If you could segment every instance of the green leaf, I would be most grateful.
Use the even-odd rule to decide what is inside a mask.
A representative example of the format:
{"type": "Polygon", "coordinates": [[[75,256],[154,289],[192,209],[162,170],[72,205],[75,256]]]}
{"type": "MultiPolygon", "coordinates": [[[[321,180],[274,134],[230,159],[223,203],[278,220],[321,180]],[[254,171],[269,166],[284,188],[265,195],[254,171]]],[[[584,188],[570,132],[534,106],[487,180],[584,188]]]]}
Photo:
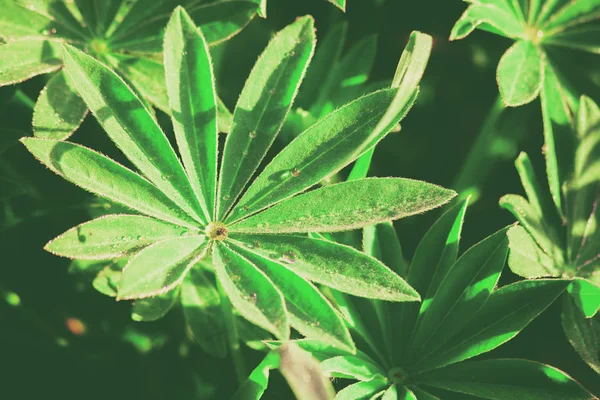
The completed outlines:
{"type": "Polygon", "coordinates": [[[600,309],[600,286],[597,285],[586,279],[576,279],[568,286],[568,291],[579,308],[584,314],[586,318],[592,318],[600,309]]]}
{"type": "Polygon", "coordinates": [[[21,39],[25,37],[30,38],[47,39],[43,36],[54,31],[57,36],[64,37],[68,37],[74,39],[60,25],[48,18],[28,9],[24,8],[13,1],[3,1],[2,6],[2,14],[0,14],[0,31],[3,36],[8,42],[21,39]]]}
{"type": "Polygon", "coordinates": [[[184,166],[191,182],[194,191],[210,221],[214,213],[217,179],[217,155],[218,149],[215,83],[212,71],[212,65],[207,44],[202,34],[182,8],[178,7],[174,12],[165,33],[165,73],[175,135],[184,166]]]}
{"type": "Polygon", "coordinates": [[[119,76],[98,61],[73,47],[66,45],[65,50],[65,67],[79,93],[109,136],[130,161],[153,183],[183,210],[199,222],[207,223],[199,214],[200,207],[194,195],[184,170],[168,140],[156,122],[140,100],[119,76]]]}
{"type": "Polygon", "coordinates": [[[77,8],[80,12],[87,27],[98,36],[104,34],[115,17],[121,6],[122,0],[75,0],[77,8]]]}
{"type": "Polygon", "coordinates": [[[217,278],[234,307],[248,320],[274,334],[278,338],[284,340],[289,339],[289,324],[283,295],[266,275],[251,262],[221,242],[213,251],[213,259],[217,278]]]}
{"type": "Polygon", "coordinates": [[[349,333],[342,320],[333,307],[319,291],[313,285],[290,270],[285,265],[266,258],[255,253],[251,249],[230,244],[231,248],[249,261],[267,275],[284,296],[287,310],[291,325],[302,334],[309,338],[318,339],[332,346],[354,352],[355,348],[349,333]]]}
{"type": "MultiPolygon", "coordinates": [[[[111,36],[111,49],[122,50],[147,53],[156,53],[161,51],[164,29],[173,9],[182,2],[157,2],[150,3],[144,2],[134,4],[133,8],[129,11],[123,21],[111,36]]],[[[216,45],[227,40],[237,34],[249,23],[256,13],[256,5],[250,1],[229,1],[213,2],[209,4],[202,2],[187,1],[182,3],[194,22],[201,30],[207,42],[211,45],[216,45]]]]}
{"type": "Polygon", "coordinates": [[[470,361],[450,366],[430,372],[425,376],[419,377],[419,381],[430,386],[487,399],[502,400],[509,398],[513,399],[542,400],[589,400],[595,398],[569,376],[563,372],[553,367],[533,361],[506,359],[491,359],[493,360],[470,361]]]}
{"type": "Polygon", "coordinates": [[[32,12],[40,15],[49,19],[69,33],[80,40],[85,40],[86,38],[84,27],[73,15],[66,3],[66,2],[58,0],[12,0],[22,7],[27,9],[32,12]]]}
{"type": "Polygon", "coordinates": [[[362,400],[371,398],[371,396],[385,388],[386,388],[388,384],[386,380],[380,377],[373,379],[369,381],[365,381],[352,384],[346,387],[337,393],[335,400],[362,400]]]}
{"type": "Polygon", "coordinates": [[[594,0],[581,0],[573,2],[560,2],[561,8],[556,10],[556,12],[544,23],[543,28],[546,31],[562,30],[567,26],[574,25],[593,20],[596,20],[600,12],[600,4],[594,0]]]}
{"type": "Polygon", "coordinates": [[[391,268],[395,272],[401,276],[405,276],[408,269],[407,263],[404,257],[402,249],[393,224],[390,222],[385,222],[380,224],[372,226],[368,226],[363,229],[363,249],[365,253],[378,259],[391,268]]]}
{"type": "Polygon", "coordinates": [[[546,160],[546,166],[548,181],[552,198],[560,215],[564,218],[565,211],[562,198],[562,182],[566,182],[572,171],[572,160],[575,149],[573,132],[574,130],[573,119],[569,105],[570,101],[568,92],[563,88],[551,66],[546,63],[543,84],[540,94],[544,133],[544,144],[546,160]]]}
{"type": "Polygon", "coordinates": [[[0,66],[0,86],[9,85],[25,81],[35,76],[51,72],[59,69],[62,65],[60,43],[48,40],[38,39],[21,39],[0,45],[0,58],[3,62],[0,66]]]}
{"type": "Polygon", "coordinates": [[[600,344],[600,313],[593,318],[587,318],[573,300],[570,296],[563,296],[563,305],[561,319],[563,328],[568,340],[579,355],[594,371],[600,375],[600,354],[598,351],[600,344]]]}
{"type": "Polygon", "coordinates": [[[569,281],[559,280],[533,280],[529,281],[522,281],[508,285],[494,291],[484,305],[465,327],[440,349],[436,353],[429,356],[410,370],[417,371],[424,371],[459,362],[489,351],[510,340],[529,324],[532,320],[549,306],[568,287],[569,281]]]}
{"type": "Polygon", "coordinates": [[[328,83],[333,77],[335,70],[332,66],[336,65],[341,55],[348,28],[347,22],[341,22],[334,25],[318,42],[314,56],[309,66],[298,95],[295,104],[307,110],[316,102],[323,90],[331,85],[328,83]]]}
{"type": "Polygon", "coordinates": [[[446,274],[431,300],[427,299],[422,304],[418,320],[408,352],[408,357],[414,361],[422,359],[441,347],[468,323],[487,301],[499,278],[501,272],[505,264],[508,251],[508,240],[505,233],[509,228],[504,228],[475,245],[465,252],[446,274]]]}
{"type": "Polygon", "coordinates": [[[227,355],[227,344],[225,328],[223,321],[219,294],[215,287],[214,280],[210,280],[205,271],[197,267],[191,269],[181,285],[181,301],[186,321],[196,341],[202,348],[206,352],[217,358],[225,358],[227,355]]]}
{"type": "Polygon", "coordinates": [[[295,395],[296,399],[332,400],[335,394],[332,384],[322,372],[318,362],[311,354],[302,349],[294,343],[290,342],[282,345],[278,350],[280,357],[280,371],[287,381],[295,395]]]}
{"type": "Polygon", "coordinates": [[[468,7],[453,27],[450,36],[450,40],[458,40],[466,37],[477,28],[497,33],[510,38],[520,38],[523,34],[523,26],[512,11],[506,2],[502,1],[485,4],[474,4],[468,7]]]}
{"type": "Polygon", "coordinates": [[[187,233],[186,229],[148,217],[132,215],[113,214],[101,217],[74,227],[49,242],[44,249],[56,255],[78,259],[93,259],[97,260],[119,258],[141,249],[155,242],[180,236],[187,233]]]}
{"type": "Polygon", "coordinates": [[[418,388],[413,388],[414,392],[417,396],[417,400],[439,400],[441,399],[431,394],[430,393],[418,388]]]}
{"type": "Polygon", "coordinates": [[[329,2],[333,4],[341,10],[345,12],[346,11],[345,6],[346,8],[346,0],[328,0],[329,2]]]}
{"type": "Polygon", "coordinates": [[[324,187],[287,199],[272,207],[230,226],[232,232],[265,233],[329,232],[349,230],[421,213],[443,205],[455,196],[455,192],[436,185],[414,180],[399,178],[367,178],[324,187]]]}
{"type": "Polygon", "coordinates": [[[357,96],[368,79],[375,61],[377,48],[377,35],[371,35],[362,39],[352,46],[348,52],[343,56],[339,62],[329,66],[332,70],[328,80],[326,81],[321,78],[321,88],[319,96],[317,100],[310,108],[311,114],[318,116],[322,116],[328,114],[338,106],[357,96]]]}
{"type": "Polygon", "coordinates": [[[324,373],[333,378],[353,379],[361,381],[368,381],[378,376],[384,378],[386,374],[377,366],[362,359],[355,356],[336,356],[321,362],[321,367],[324,373]]]}
{"type": "Polygon", "coordinates": [[[175,304],[178,297],[178,290],[173,290],[155,297],[139,299],[134,302],[132,310],[132,319],[136,321],[155,321],[165,316],[175,304]]]}
{"type": "Polygon", "coordinates": [[[198,235],[163,240],[147,247],[132,257],[124,269],[119,286],[117,300],[138,299],[157,296],[172,290],[181,283],[190,269],[207,253],[206,236],[198,235]]]}
{"type": "Polygon", "coordinates": [[[561,275],[561,271],[554,263],[551,257],[546,254],[537,244],[528,232],[522,226],[514,226],[508,232],[508,236],[510,244],[509,266],[512,272],[524,278],[557,277],[561,275]]]}
{"type": "Polygon", "coordinates": [[[543,84],[544,76],[544,57],[539,49],[529,41],[520,40],[508,49],[502,57],[498,65],[497,72],[497,81],[503,101],[506,106],[514,107],[529,103],[536,98],[543,84]]]}
{"type": "Polygon", "coordinates": [[[268,353],[258,366],[253,370],[247,380],[243,382],[240,387],[233,396],[231,400],[259,400],[267,388],[270,371],[279,367],[280,359],[279,354],[275,351],[268,353]]]}
{"type": "Polygon", "coordinates": [[[254,252],[281,263],[298,275],[308,280],[313,281],[356,296],[393,301],[419,301],[419,295],[405,281],[377,260],[362,253],[350,247],[323,240],[300,236],[264,235],[254,235],[232,234],[230,239],[251,245],[254,252]]]}
{"type": "Polygon", "coordinates": [[[126,79],[144,99],[149,101],[156,107],[166,113],[170,113],[170,109],[168,101],[167,90],[165,84],[165,71],[163,65],[156,60],[138,54],[134,55],[110,53],[106,56],[120,75],[126,79]]]}
{"type": "Polygon", "coordinates": [[[197,229],[196,225],[193,220],[176,207],[177,206],[152,184],[137,174],[110,159],[82,146],[67,142],[63,142],[47,139],[24,138],[20,140],[37,159],[58,175],[84,189],[126,206],[147,215],[178,225],[197,229]]]}
{"type": "MultiPolygon", "coordinates": [[[[438,290],[441,283],[457,259],[460,239],[465,214],[469,199],[465,199],[444,213],[427,232],[418,245],[409,268],[407,281],[430,303],[438,290]]],[[[391,320],[393,336],[397,338],[399,345],[395,346],[396,356],[402,358],[407,350],[408,344],[419,313],[420,304],[401,304],[398,311],[399,317],[391,320]]]]}
{"type": "Polygon", "coordinates": [[[396,93],[396,89],[388,89],[371,94],[354,101],[332,113],[315,124],[296,138],[272,160],[252,184],[228,218],[232,222],[287,198],[316,184],[329,175],[340,170],[377,144],[404,115],[403,113],[397,114],[385,129],[374,135],[374,130],[385,113],[396,93]]]}
{"type": "Polygon", "coordinates": [[[311,17],[303,17],[280,31],[271,41],[253,68],[239,98],[235,109],[231,131],[227,136],[219,179],[219,194],[217,216],[220,221],[224,218],[269,149],[281,127],[292,104],[313,52],[315,44],[314,22],[311,17]]]}
{"type": "Polygon", "coordinates": [[[94,279],[92,283],[93,287],[99,292],[110,297],[117,297],[118,285],[122,275],[122,270],[128,260],[121,260],[117,262],[111,262],[104,266],[94,279]]]}

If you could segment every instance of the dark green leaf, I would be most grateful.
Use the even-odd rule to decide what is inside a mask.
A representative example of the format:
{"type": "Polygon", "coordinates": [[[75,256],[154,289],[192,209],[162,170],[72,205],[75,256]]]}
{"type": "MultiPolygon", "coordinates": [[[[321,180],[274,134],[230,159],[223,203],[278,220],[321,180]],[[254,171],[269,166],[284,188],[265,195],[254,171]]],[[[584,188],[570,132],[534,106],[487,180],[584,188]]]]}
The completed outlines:
{"type": "Polygon", "coordinates": [[[181,285],[181,302],[185,316],[187,325],[189,326],[194,337],[203,350],[215,357],[224,358],[227,356],[227,342],[225,328],[223,321],[219,294],[215,287],[214,280],[209,280],[206,272],[200,268],[196,267],[191,269],[181,285]]]}
{"type": "Polygon", "coordinates": [[[442,348],[425,359],[412,369],[416,371],[423,371],[458,362],[489,351],[510,340],[529,324],[532,320],[549,306],[568,286],[569,281],[559,280],[534,280],[530,281],[521,281],[501,288],[494,291],[485,304],[466,326],[442,348]]]}
{"type": "Polygon", "coordinates": [[[596,373],[600,374],[600,353],[598,350],[600,347],[600,313],[593,318],[588,318],[584,315],[570,296],[563,296],[563,306],[561,318],[564,331],[570,343],[580,356],[596,373]]]}
{"type": "Polygon", "coordinates": [[[262,361],[252,372],[248,378],[240,387],[233,396],[231,400],[259,400],[267,388],[270,370],[278,368],[280,363],[280,358],[278,352],[269,352],[262,361]]]}
{"type": "Polygon", "coordinates": [[[132,310],[132,319],[136,321],[154,321],[164,317],[175,304],[178,297],[178,290],[176,289],[155,297],[139,299],[134,302],[132,310]]]}
{"type": "Polygon", "coordinates": [[[454,26],[450,35],[450,40],[457,40],[465,38],[468,35],[476,28],[486,30],[512,38],[518,38],[522,36],[523,32],[523,27],[506,1],[501,0],[496,2],[487,2],[483,4],[474,4],[469,6],[454,26]]]}
{"type": "Polygon", "coordinates": [[[236,105],[231,131],[227,136],[219,181],[219,194],[217,216],[219,220],[224,218],[269,149],[281,127],[292,104],[313,52],[315,44],[314,22],[311,17],[303,17],[283,29],[274,37],[258,60],[251,72],[236,105]]]}
{"type": "Polygon", "coordinates": [[[374,394],[379,392],[383,389],[387,387],[388,384],[386,380],[380,377],[378,377],[369,381],[365,381],[352,384],[346,387],[337,393],[335,400],[366,400],[371,399],[374,394]]]}
{"type": "Polygon", "coordinates": [[[578,383],[565,373],[551,366],[528,360],[494,359],[493,360],[469,361],[439,369],[419,377],[419,381],[428,385],[443,389],[487,399],[500,400],[511,399],[522,400],[591,400],[595,397],[581,387],[578,383]]]}

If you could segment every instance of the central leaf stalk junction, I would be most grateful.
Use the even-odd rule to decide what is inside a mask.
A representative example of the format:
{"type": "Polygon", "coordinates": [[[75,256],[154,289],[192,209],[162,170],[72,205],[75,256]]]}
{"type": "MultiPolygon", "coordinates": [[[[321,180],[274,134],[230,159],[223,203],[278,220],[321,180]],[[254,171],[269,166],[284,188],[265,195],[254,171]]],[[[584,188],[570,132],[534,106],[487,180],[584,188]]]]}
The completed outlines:
{"type": "Polygon", "coordinates": [[[215,222],[210,222],[207,226],[205,231],[210,240],[214,240],[221,241],[227,239],[228,233],[227,227],[224,223],[217,221],[213,221],[215,222]]]}

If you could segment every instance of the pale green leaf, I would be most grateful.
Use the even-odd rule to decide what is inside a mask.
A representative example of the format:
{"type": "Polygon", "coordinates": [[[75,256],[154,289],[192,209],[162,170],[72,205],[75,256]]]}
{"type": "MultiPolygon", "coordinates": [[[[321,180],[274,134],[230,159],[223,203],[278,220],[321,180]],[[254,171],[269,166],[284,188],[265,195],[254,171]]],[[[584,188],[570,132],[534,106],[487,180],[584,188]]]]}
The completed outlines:
{"type": "Polygon", "coordinates": [[[442,205],[452,199],[457,193],[436,185],[414,180],[399,178],[367,178],[324,187],[287,199],[268,209],[232,225],[231,232],[266,233],[323,232],[329,232],[349,230],[422,213],[442,205]]]}
{"type": "Polygon", "coordinates": [[[440,349],[412,367],[415,372],[428,370],[462,361],[487,352],[510,340],[529,324],[532,320],[549,306],[567,287],[570,281],[558,280],[539,280],[522,281],[508,285],[494,291],[484,305],[465,327],[440,349]]]}
{"type": "Polygon", "coordinates": [[[93,220],[74,227],[52,240],[45,246],[45,250],[60,256],[79,259],[107,259],[120,258],[158,241],[178,237],[187,233],[186,229],[155,219],[142,216],[115,214],[111,214],[93,220]]]}
{"type": "Polygon", "coordinates": [[[544,57],[539,49],[529,41],[519,40],[507,50],[500,60],[497,70],[497,81],[503,101],[506,106],[514,107],[522,105],[530,102],[537,97],[543,84],[544,76],[544,57]]]}
{"type": "Polygon", "coordinates": [[[379,392],[383,389],[387,387],[388,383],[384,378],[378,377],[369,381],[365,381],[352,384],[346,387],[337,393],[335,400],[347,400],[368,399],[374,394],[379,392]]]}
{"type": "Polygon", "coordinates": [[[559,9],[544,22],[543,27],[544,31],[552,31],[564,29],[565,26],[569,26],[581,24],[588,21],[595,20],[600,16],[600,5],[597,0],[579,0],[575,1],[560,1],[561,8],[559,9]]]}
{"type": "Polygon", "coordinates": [[[34,156],[51,170],[65,179],[89,191],[126,206],[132,209],[159,219],[179,225],[191,228],[197,228],[193,220],[183,212],[159,190],[144,178],[101,154],[79,145],[47,139],[25,138],[20,139],[34,156]]]}
{"type": "Polygon", "coordinates": [[[522,36],[524,28],[510,8],[501,1],[487,4],[474,4],[468,7],[453,27],[450,36],[450,40],[457,40],[462,39],[469,35],[474,29],[478,28],[496,33],[501,34],[510,38],[518,38],[522,36]]]}
{"type": "Polygon", "coordinates": [[[0,86],[15,84],[29,79],[35,76],[51,72],[59,69],[62,65],[60,43],[48,40],[38,39],[21,39],[0,45],[0,58],[2,62],[0,66],[0,86]]]}
{"type": "Polygon", "coordinates": [[[595,398],[567,374],[553,367],[533,361],[514,359],[491,359],[493,360],[469,361],[436,370],[418,378],[418,381],[434,387],[487,399],[498,400],[512,399],[543,400],[590,400],[595,398]]]}
{"type": "Polygon", "coordinates": [[[600,286],[588,280],[579,278],[574,280],[568,287],[568,291],[579,308],[584,314],[586,318],[591,318],[597,313],[600,308],[600,286]]]}
{"type": "Polygon", "coordinates": [[[210,280],[205,271],[197,267],[191,269],[181,285],[181,302],[187,324],[191,330],[194,338],[204,351],[218,358],[225,358],[227,355],[227,338],[223,321],[222,313],[219,294],[215,287],[214,279],[210,280]]]}
{"type": "Polygon", "coordinates": [[[266,275],[251,262],[221,242],[213,251],[213,258],[216,274],[218,279],[233,305],[245,318],[272,333],[279,339],[287,340],[290,334],[288,318],[283,295],[266,275]]]}
{"type": "Polygon", "coordinates": [[[508,232],[508,236],[510,244],[509,266],[512,272],[524,278],[557,277],[561,275],[561,271],[555,264],[551,257],[542,250],[528,232],[522,226],[514,226],[508,232]]]}
{"type": "Polygon", "coordinates": [[[420,296],[405,281],[377,260],[362,253],[350,247],[323,240],[300,236],[264,235],[254,235],[232,234],[230,239],[251,245],[254,252],[281,263],[301,277],[356,296],[393,301],[418,301],[420,296]]]}
{"type": "Polygon", "coordinates": [[[122,273],[123,268],[128,260],[121,260],[117,262],[111,262],[107,264],[101,269],[92,282],[93,287],[99,292],[107,296],[113,297],[117,297],[118,286],[122,273]]]}
{"type": "Polygon", "coordinates": [[[187,236],[160,241],[145,248],[133,257],[124,268],[119,285],[117,300],[132,299],[139,299],[156,296],[172,290],[180,284],[189,270],[207,253],[206,236],[198,235],[196,236],[187,236]]]}
{"type": "Polygon", "coordinates": [[[267,275],[284,296],[291,325],[306,337],[320,340],[334,347],[354,352],[355,346],[343,321],[329,302],[312,284],[294,273],[284,264],[266,258],[255,253],[252,248],[238,246],[230,243],[231,248],[247,259],[267,275]]]}
{"type": "Polygon", "coordinates": [[[561,319],[563,328],[567,338],[579,355],[596,373],[600,375],[600,352],[597,351],[600,347],[600,313],[593,318],[586,318],[586,317],[570,296],[564,296],[561,319]]]}
{"type": "Polygon", "coordinates": [[[55,0],[13,0],[20,6],[34,13],[44,17],[53,22],[57,27],[61,27],[61,30],[67,32],[72,36],[80,40],[85,40],[86,38],[82,24],[74,17],[65,1],[55,0]]]}
{"type": "Polygon", "coordinates": [[[119,76],[103,64],[71,46],[65,46],[65,67],[80,95],[110,137],[131,162],[153,183],[179,206],[183,210],[199,222],[207,222],[199,215],[200,207],[194,195],[184,170],[168,140],[157,123],[140,100],[119,76]]]}
{"type": "Polygon", "coordinates": [[[134,302],[131,316],[134,321],[145,321],[143,322],[155,321],[165,316],[175,304],[178,297],[178,290],[176,289],[154,297],[139,299],[134,302]]]}
{"type": "Polygon", "coordinates": [[[217,177],[217,163],[218,141],[215,84],[208,46],[202,34],[182,8],[178,7],[174,12],[165,32],[165,72],[173,125],[178,146],[185,168],[195,193],[209,220],[214,216],[217,177]]]}
{"type": "Polygon", "coordinates": [[[337,356],[325,360],[321,363],[321,367],[324,373],[331,377],[336,378],[353,379],[361,381],[368,381],[377,376],[385,377],[386,373],[377,366],[362,359],[355,356],[337,356]]]}
{"type": "Polygon", "coordinates": [[[38,97],[34,110],[33,118],[34,136],[41,138],[46,138],[60,140],[66,140],[78,128],[87,114],[88,109],[76,90],[72,85],[68,77],[64,71],[60,71],[52,76],[38,97]]]}
{"type": "Polygon", "coordinates": [[[224,218],[269,149],[282,125],[295,97],[313,52],[315,44],[314,22],[311,17],[303,17],[280,31],[271,41],[254,66],[238,100],[235,110],[231,130],[227,137],[219,180],[219,194],[217,216],[219,220],[224,218]]]}
{"type": "Polygon", "coordinates": [[[508,250],[508,239],[505,234],[508,228],[504,228],[475,245],[465,252],[451,268],[445,276],[431,300],[427,299],[423,302],[411,342],[408,347],[408,358],[414,362],[424,358],[441,347],[468,323],[487,301],[499,278],[506,261],[508,250]]]}

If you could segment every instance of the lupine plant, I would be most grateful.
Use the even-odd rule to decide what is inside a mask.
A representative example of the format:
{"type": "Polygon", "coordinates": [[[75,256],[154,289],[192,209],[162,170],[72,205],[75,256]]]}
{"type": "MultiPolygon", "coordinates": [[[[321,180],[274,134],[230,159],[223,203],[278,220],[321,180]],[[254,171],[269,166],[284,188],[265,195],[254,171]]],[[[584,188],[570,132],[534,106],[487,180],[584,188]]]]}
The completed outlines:
{"type": "MultiPolygon", "coordinates": [[[[164,70],[161,59],[163,32],[171,11],[179,2],[164,0],[144,0],[133,3],[121,0],[84,0],[71,2],[58,0],[1,0],[0,30],[3,43],[0,50],[3,66],[0,72],[0,86],[15,84],[41,74],[53,73],[37,99],[34,111],[33,124],[35,136],[60,140],[67,139],[78,127],[88,113],[88,108],[77,92],[69,76],[63,69],[62,44],[69,44],[83,50],[110,66],[134,88],[149,109],[151,104],[166,112],[170,109],[163,82],[164,70]]],[[[237,33],[250,21],[256,12],[256,6],[251,1],[209,2],[191,0],[184,3],[197,24],[201,25],[208,44],[215,45],[221,43],[237,33]]],[[[228,110],[221,104],[220,110],[223,115],[222,130],[226,130],[228,110]]]]}
{"type": "MultiPolygon", "coordinates": [[[[14,366],[11,354],[28,357],[20,344],[34,329],[52,337],[52,369],[38,376],[42,388],[58,369],[62,355],[69,353],[77,367],[111,361],[111,397],[133,396],[115,392],[115,377],[143,372],[144,385],[135,387],[133,394],[146,397],[322,400],[598,399],[600,366],[600,109],[595,98],[600,75],[584,63],[600,52],[600,0],[470,0],[462,16],[459,0],[435,4],[448,23],[450,43],[412,29],[421,27],[418,19],[399,36],[366,14],[385,20],[391,10],[423,10],[423,5],[378,0],[288,2],[277,0],[0,0],[0,155],[0,248],[8,262],[2,272],[33,274],[36,251],[45,270],[35,270],[41,279],[0,279],[0,305],[23,315],[3,325],[0,352],[14,366]],[[444,84],[428,75],[429,102],[445,101],[441,89],[454,86],[452,102],[468,104],[460,95],[471,79],[455,75],[453,52],[477,28],[515,41],[498,61],[492,97],[498,97],[462,170],[446,163],[465,145],[460,130],[421,104],[404,121],[418,98],[427,63],[444,64],[444,84]],[[54,302],[69,286],[44,281],[51,264],[65,265],[76,281],[71,299],[54,302]],[[526,109],[539,98],[543,117],[526,121],[527,113],[512,113],[521,141],[496,126],[506,114],[526,109]],[[517,164],[486,183],[499,144],[508,143],[517,164]],[[458,144],[446,151],[449,159],[430,162],[423,143],[434,143],[442,133],[458,144]],[[416,132],[419,118],[439,119],[440,132],[416,132]],[[392,169],[401,157],[424,171],[414,176],[392,169]],[[493,186],[501,194],[519,191],[518,176],[525,195],[491,196],[485,189],[493,186]],[[65,315],[68,336],[47,320],[65,315]],[[33,323],[16,341],[12,326],[33,323]],[[44,298],[44,306],[31,304],[29,292],[44,298]],[[358,36],[356,21],[371,27],[358,36]],[[69,193],[58,201],[52,199],[55,190],[69,193]],[[456,172],[459,178],[453,186],[444,180],[456,172]],[[22,207],[34,209],[31,215],[14,213],[22,207]],[[402,134],[408,147],[395,146],[402,134]],[[545,180],[536,172],[545,162],[545,180]]],[[[35,362],[27,364],[29,381],[45,356],[34,346],[35,362]]],[[[31,385],[19,386],[18,395],[26,397],[31,385]]],[[[464,121],[478,118],[465,108],[464,121]]]]}

